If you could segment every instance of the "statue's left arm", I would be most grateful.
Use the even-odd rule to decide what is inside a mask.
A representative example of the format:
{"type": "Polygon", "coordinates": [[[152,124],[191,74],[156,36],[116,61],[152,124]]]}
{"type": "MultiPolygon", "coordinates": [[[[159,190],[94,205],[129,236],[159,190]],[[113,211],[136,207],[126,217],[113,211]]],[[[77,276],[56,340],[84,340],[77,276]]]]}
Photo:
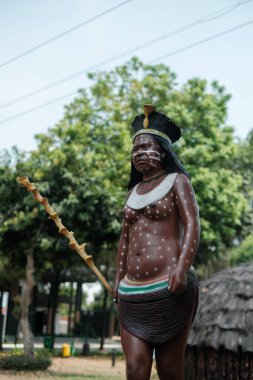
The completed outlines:
{"type": "Polygon", "coordinates": [[[181,293],[185,288],[187,284],[187,275],[197,251],[200,237],[200,228],[198,207],[191,182],[184,174],[178,174],[173,187],[177,206],[179,213],[179,215],[183,225],[183,234],[179,259],[176,268],[174,269],[169,277],[170,287],[171,290],[177,293],[181,293]]]}

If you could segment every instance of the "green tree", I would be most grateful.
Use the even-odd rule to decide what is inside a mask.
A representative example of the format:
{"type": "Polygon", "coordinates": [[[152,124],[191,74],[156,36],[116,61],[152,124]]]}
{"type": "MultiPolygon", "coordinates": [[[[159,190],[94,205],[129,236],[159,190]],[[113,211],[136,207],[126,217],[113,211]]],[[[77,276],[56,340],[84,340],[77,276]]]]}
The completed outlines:
{"type": "Polygon", "coordinates": [[[131,143],[131,134],[130,125],[134,115],[140,113],[144,103],[155,103],[157,108],[168,114],[182,127],[183,137],[175,149],[179,156],[190,173],[200,209],[202,232],[200,253],[197,259],[200,264],[218,259],[225,254],[227,247],[231,246],[242,226],[242,216],[247,207],[245,197],[241,190],[243,186],[243,177],[231,167],[231,163],[237,156],[238,147],[234,140],[233,129],[226,125],[227,105],[230,97],[216,81],[209,85],[205,80],[192,79],[180,88],[176,85],[176,76],[166,65],[146,65],[134,58],[129,62],[111,71],[89,74],[92,84],[89,91],[81,90],[78,97],[67,107],[63,119],[45,135],[38,136],[38,150],[32,157],[42,162],[40,175],[35,179],[42,180],[46,178],[52,184],[52,173],[60,179],[64,179],[64,188],[68,187],[63,196],[63,205],[71,209],[74,216],[73,223],[78,224],[85,222],[87,238],[92,241],[95,234],[99,242],[115,240],[119,232],[120,209],[123,205],[129,174],[131,143]],[[73,191],[86,208],[82,211],[73,207],[73,191]],[[91,231],[89,227],[92,223],[91,216],[96,216],[95,209],[100,214],[99,219],[93,218],[97,224],[91,231]],[[57,173],[51,170],[55,161],[57,173]]]}
{"type": "Polygon", "coordinates": [[[247,262],[253,262],[253,201],[252,203],[253,196],[253,174],[252,170],[253,164],[253,158],[252,154],[253,150],[253,129],[248,134],[245,140],[239,140],[238,145],[237,158],[232,162],[234,170],[241,173],[243,177],[243,183],[242,190],[244,195],[247,200],[248,206],[248,210],[243,215],[243,228],[239,232],[237,236],[237,241],[238,245],[229,251],[229,261],[230,265],[236,265],[247,262]]]}
{"type": "Polygon", "coordinates": [[[238,149],[237,156],[233,163],[234,170],[240,173],[243,177],[243,183],[242,190],[244,195],[247,200],[248,206],[248,210],[243,216],[243,227],[238,236],[239,241],[241,241],[249,235],[253,233],[253,179],[253,173],[252,169],[253,165],[253,154],[252,156],[253,148],[253,128],[247,135],[246,139],[238,142],[238,149]]]}
{"type": "Polygon", "coordinates": [[[190,173],[200,209],[202,235],[199,254],[196,261],[200,264],[219,262],[241,232],[243,217],[247,209],[247,203],[243,189],[243,177],[232,165],[238,154],[238,145],[234,141],[233,129],[226,125],[228,95],[223,87],[216,82],[209,84],[204,80],[196,78],[189,80],[181,87],[177,86],[176,75],[165,65],[145,65],[135,57],[128,62],[108,72],[89,73],[91,84],[90,90],[80,90],[78,96],[66,107],[63,118],[45,134],[36,135],[38,146],[28,157],[19,155],[15,165],[5,167],[3,177],[8,179],[1,190],[4,222],[0,230],[1,238],[0,252],[3,258],[12,250],[13,260],[19,265],[27,259],[27,253],[32,246],[35,269],[35,279],[41,278],[46,271],[51,270],[59,282],[58,276],[64,268],[75,268],[83,264],[77,256],[69,252],[67,243],[57,232],[51,221],[48,221],[41,206],[35,203],[30,194],[26,194],[24,189],[18,188],[14,179],[16,175],[28,175],[32,181],[39,185],[40,192],[46,196],[60,215],[65,225],[74,232],[79,243],[85,241],[89,243],[88,252],[94,253],[95,262],[112,278],[114,273],[107,268],[113,267],[117,242],[120,231],[122,212],[129,177],[132,137],[130,125],[133,117],[141,112],[144,103],[156,104],[157,109],[167,114],[182,127],[183,137],[174,149],[190,173]]]}

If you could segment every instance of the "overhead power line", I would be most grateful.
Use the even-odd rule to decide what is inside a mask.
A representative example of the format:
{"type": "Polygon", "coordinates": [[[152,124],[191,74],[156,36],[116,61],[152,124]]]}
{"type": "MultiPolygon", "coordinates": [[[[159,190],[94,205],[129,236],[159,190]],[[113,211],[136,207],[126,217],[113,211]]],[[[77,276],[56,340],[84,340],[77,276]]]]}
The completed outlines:
{"type": "MultiPolygon", "coordinates": [[[[202,40],[196,42],[179,49],[173,51],[154,60],[147,62],[152,64],[153,63],[157,61],[179,53],[209,41],[220,37],[224,35],[244,27],[253,23],[253,20],[247,22],[214,35],[202,40]]],[[[77,94],[77,91],[69,93],[68,93],[63,96],[59,98],[57,98],[45,103],[43,103],[35,107],[29,109],[25,111],[14,115],[5,119],[0,120],[0,124],[3,124],[9,121],[20,117],[24,115],[32,112],[38,109],[43,108],[51,104],[59,101],[67,97],[77,94]]]]}
{"type": "Polygon", "coordinates": [[[215,35],[209,37],[191,44],[173,51],[169,53],[159,57],[149,62],[152,63],[153,63],[179,53],[194,47],[200,45],[209,41],[220,37],[224,35],[234,31],[251,24],[252,22],[253,24],[253,20],[250,21],[245,23],[224,31],[215,35]]]}
{"type": "Polygon", "coordinates": [[[56,86],[74,79],[88,72],[96,69],[102,66],[124,57],[137,52],[157,43],[163,40],[176,35],[184,31],[206,22],[214,21],[215,20],[226,15],[237,8],[253,0],[245,0],[221,9],[193,22],[168,33],[160,36],[157,38],[119,54],[106,60],[102,61],[83,70],[74,73],[68,76],[62,78],[47,85],[37,89],[22,96],[16,98],[5,103],[0,105],[0,109],[2,109],[17,103],[23,100],[38,94],[56,86]]]}
{"type": "Polygon", "coordinates": [[[0,124],[2,124],[8,121],[18,118],[34,111],[45,107],[57,102],[66,98],[77,94],[77,90],[73,92],[69,93],[57,98],[52,100],[48,102],[43,103],[39,105],[24,111],[6,119],[0,121],[0,124]]]}
{"type": "Polygon", "coordinates": [[[80,28],[102,17],[115,10],[132,1],[133,0],[127,0],[123,2],[99,14],[90,18],[90,19],[84,21],[84,22],[80,23],[65,31],[43,42],[39,44],[8,60],[0,64],[0,68],[1,68],[33,52],[51,43],[80,28]]]}

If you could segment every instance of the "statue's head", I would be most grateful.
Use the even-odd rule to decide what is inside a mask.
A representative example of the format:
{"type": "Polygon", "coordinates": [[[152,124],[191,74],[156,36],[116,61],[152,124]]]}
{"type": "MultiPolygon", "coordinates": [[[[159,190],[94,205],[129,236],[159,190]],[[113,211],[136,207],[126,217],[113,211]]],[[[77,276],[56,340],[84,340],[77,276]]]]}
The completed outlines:
{"type": "Polygon", "coordinates": [[[143,174],[147,174],[157,169],[162,168],[169,172],[179,172],[187,174],[171,148],[172,144],[181,138],[181,130],[171,119],[164,114],[156,111],[154,106],[146,104],[144,107],[144,113],[135,117],[132,126],[135,133],[133,141],[132,162],[130,181],[128,187],[130,189],[136,184],[142,180],[143,174]]]}

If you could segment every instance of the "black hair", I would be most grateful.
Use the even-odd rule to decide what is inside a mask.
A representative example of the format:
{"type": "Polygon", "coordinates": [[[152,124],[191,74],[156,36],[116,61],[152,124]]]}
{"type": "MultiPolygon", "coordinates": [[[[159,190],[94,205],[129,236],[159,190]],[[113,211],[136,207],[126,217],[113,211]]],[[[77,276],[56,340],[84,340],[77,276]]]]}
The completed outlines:
{"type": "MultiPolygon", "coordinates": [[[[190,179],[189,175],[183,166],[175,153],[172,149],[170,144],[164,139],[160,137],[152,135],[154,138],[160,145],[163,149],[165,153],[165,169],[168,174],[171,173],[182,173],[188,177],[190,179]]],[[[128,190],[131,190],[136,184],[140,183],[143,179],[143,174],[138,171],[137,170],[134,165],[132,161],[131,164],[130,180],[128,184],[128,190]]]]}

